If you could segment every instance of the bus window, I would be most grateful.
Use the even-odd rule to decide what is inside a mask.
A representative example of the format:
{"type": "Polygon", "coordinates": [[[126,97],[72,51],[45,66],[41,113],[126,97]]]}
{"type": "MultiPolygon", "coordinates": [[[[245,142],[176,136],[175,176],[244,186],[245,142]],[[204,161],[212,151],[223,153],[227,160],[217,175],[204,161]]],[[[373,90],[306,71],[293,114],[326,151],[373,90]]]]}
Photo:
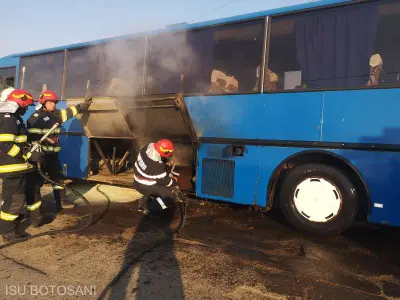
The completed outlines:
{"type": "MultiPolygon", "coordinates": [[[[64,62],[64,51],[50,53],[46,54],[24,57],[21,58],[20,67],[20,81],[22,78],[22,68],[25,67],[24,84],[24,89],[28,90],[35,98],[39,96],[42,91],[43,85],[46,84],[47,89],[53,90],[61,98],[61,94],[64,62]]],[[[21,82],[19,82],[20,86],[21,82]]]]}
{"type": "Polygon", "coordinates": [[[90,87],[94,97],[95,94],[101,81],[102,74],[100,74],[97,69],[99,68],[102,61],[101,58],[101,50],[102,46],[94,46],[91,47],[73,50],[68,51],[67,60],[67,71],[66,94],[66,98],[84,97],[86,92],[86,85],[88,80],[91,80],[91,85],[90,87]]]}
{"type": "Polygon", "coordinates": [[[373,75],[376,71],[378,85],[396,85],[400,84],[400,0],[390,1],[379,1],[379,18],[376,32],[375,43],[375,48],[374,52],[375,56],[371,56],[370,62],[370,74],[373,75]],[[380,59],[382,64],[380,66],[380,59]]]}
{"type": "MultiPolygon", "coordinates": [[[[212,60],[211,65],[213,69],[209,78],[210,85],[208,93],[248,93],[253,91],[257,78],[258,67],[262,59],[262,52],[264,33],[264,20],[258,20],[239,24],[229,25],[213,28],[212,40],[205,46],[212,47],[208,50],[212,53],[212,60]]],[[[206,57],[202,57],[202,63],[204,64],[206,57]]]]}
{"type": "MultiPolygon", "coordinates": [[[[267,69],[276,75],[277,83],[276,89],[269,88],[270,91],[281,90],[310,89],[329,89],[352,88],[399,83],[400,61],[398,54],[400,50],[400,24],[399,17],[400,11],[399,0],[382,1],[364,3],[287,16],[273,18],[271,26],[269,60],[267,64],[267,69]]],[[[269,76],[265,76],[265,86],[270,87],[269,76]]]]}
{"type": "Polygon", "coordinates": [[[264,30],[264,19],[236,24],[226,25],[180,33],[162,35],[154,38],[150,41],[146,84],[146,94],[176,93],[180,91],[182,78],[184,92],[190,94],[198,94],[253,93],[257,77],[257,67],[261,64],[264,30]]]}
{"type": "Polygon", "coordinates": [[[131,40],[117,40],[109,43],[78,49],[68,51],[67,74],[66,92],[67,98],[82,97],[85,95],[87,81],[90,80],[90,92],[92,96],[134,96],[140,94],[144,58],[145,38],[131,40]]]}
{"type": "Polygon", "coordinates": [[[168,33],[153,37],[151,37],[149,41],[146,74],[147,74],[146,79],[145,92],[150,95],[161,94],[176,93],[180,91],[181,85],[181,75],[184,74],[194,56],[190,49],[187,38],[190,33],[186,32],[181,32],[179,33],[168,33]]]}
{"type": "Polygon", "coordinates": [[[10,67],[8,68],[0,68],[0,93],[5,89],[9,88],[10,87],[14,87],[15,85],[15,80],[16,68],[14,67],[10,67]]]}

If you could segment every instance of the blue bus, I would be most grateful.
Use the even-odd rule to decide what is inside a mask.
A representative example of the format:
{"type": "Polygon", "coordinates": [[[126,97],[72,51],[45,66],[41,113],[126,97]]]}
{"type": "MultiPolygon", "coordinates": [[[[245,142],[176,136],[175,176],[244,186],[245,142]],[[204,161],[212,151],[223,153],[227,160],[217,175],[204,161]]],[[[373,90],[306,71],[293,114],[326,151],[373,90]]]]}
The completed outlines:
{"type": "Polygon", "coordinates": [[[63,124],[61,162],[66,177],[118,184],[131,185],[133,181],[132,164],[139,148],[146,143],[165,137],[172,139],[177,148],[173,163],[181,177],[181,187],[201,198],[252,206],[264,212],[278,206],[294,227],[302,231],[325,235],[343,232],[358,220],[394,226],[400,225],[400,116],[396,108],[400,105],[400,0],[360,1],[340,1],[326,0],[193,24],[175,24],[160,30],[13,55],[0,59],[0,85],[23,87],[37,96],[46,86],[62,97],[58,107],[65,107],[82,100],[85,95],[91,95],[95,100],[88,113],[63,124]]]}

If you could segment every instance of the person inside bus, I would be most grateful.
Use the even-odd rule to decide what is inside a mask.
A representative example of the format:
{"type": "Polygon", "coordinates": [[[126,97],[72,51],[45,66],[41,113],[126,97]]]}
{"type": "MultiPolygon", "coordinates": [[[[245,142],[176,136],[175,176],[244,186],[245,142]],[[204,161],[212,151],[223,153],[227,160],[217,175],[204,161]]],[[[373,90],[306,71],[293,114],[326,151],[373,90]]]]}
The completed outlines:
{"type": "Polygon", "coordinates": [[[230,76],[219,70],[215,69],[212,71],[211,78],[211,86],[209,90],[208,89],[208,93],[234,93],[238,92],[239,84],[238,80],[233,77],[234,76],[230,76]]]}
{"type": "MultiPolygon", "coordinates": [[[[270,70],[269,68],[267,71],[266,79],[265,77],[266,89],[269,90],[273,90],[271,91],[277,90],[277,86],[279,79],[278,75],[270,70]]],[[[261,73],[261,69],[260,64],[257,68],[256,75],[256,83],[253,89],[254,92],[259,91],[260,87],[261,73]]]]}
{"type": "Polygon", "coordinates": [[[383,69],[383,61],[380,55],[381,54],[374,54],[370,59],[369,66],[370,64],[370,73],[368,81],[366,85],[367,86],[375,86],[379,85],[382,71],[383,69]]]}

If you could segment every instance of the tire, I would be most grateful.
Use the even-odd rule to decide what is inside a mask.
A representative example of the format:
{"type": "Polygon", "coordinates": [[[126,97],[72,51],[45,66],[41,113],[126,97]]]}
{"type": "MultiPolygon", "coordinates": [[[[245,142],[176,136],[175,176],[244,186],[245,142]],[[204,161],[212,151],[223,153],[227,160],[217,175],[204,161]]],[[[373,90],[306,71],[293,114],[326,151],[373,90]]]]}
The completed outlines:
{"type": "Polygon", "coordinates": [[[354,221],[357,213],[357,196],[355,186],[343,171],[326,165],[318,164],[306,164],[298,167],[289,172],[282,183],[280,191],[280,206],[283,213],[289,222],[298,230],[307,233],[323,236],[335,235],[344,231],[350,227],[354,221]]]}

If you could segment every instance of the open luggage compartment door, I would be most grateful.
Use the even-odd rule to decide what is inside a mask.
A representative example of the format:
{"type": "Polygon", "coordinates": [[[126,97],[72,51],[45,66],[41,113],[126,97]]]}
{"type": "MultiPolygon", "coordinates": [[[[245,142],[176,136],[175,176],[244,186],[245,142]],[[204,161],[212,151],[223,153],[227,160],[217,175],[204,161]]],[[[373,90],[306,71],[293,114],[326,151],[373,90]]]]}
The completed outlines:
{"type": "MultiPolygon", "coordinates": [[[[167,138],[174,142],[175,148],[172,164],[176,165],[175,171],[180,173],[180,187],[190,189],[192,185],[190,181],[193,175],[196,160],[197,148],[197,138],[182,95],[177,94],[146,97],[112,97],[94,98],[88,114],[80,114],[79,119],[85,133],[89,140],[89,180],[99,181],[117,184],[132,184],[132,164],[140,148],[147,143],[151,143],[163,138],[167,138]]],[[[83,101],[83,99],[67,99],[68,106],[75,105],[83,101]]]]}
{"type": "Polygon", "coordinates": [[[152,96],[133,98],[120,98],[119,101],[120,110],[124,112],[124,117],[127,121],[134,138],[137,149],[138,150],[145,144],[157,141],[163,138],[168,138],[175,144],[175,150],[171,163],[177,166],[175,170],[180,174],[180,184],[181,188],[189,189],[192,185],[190,181],[191,180],[195,169],[197,149],[197,139],[191,119],[186,107],[182,93],[168,95],[152,96]]]}
{"type": "MultiPolygon", "coordinates": [[[[79,114],[78,119],[80,120],[87,137],[92,138],[121,138],[132,139],[133,136],[123,114],[120,110],[117,104],[118,100],[113,97],[103,97],[99,98],[93,98],[93,102],[90,107],[88,114],[79,114]]],[[[80,99],[67,99],[68,106],[75,105],[82,102],[84,98],[80,99]]]]}
{"type": "Polygon", "coordinates": [[[171,95],[167,95],[147,97],[142,97],[134,99],[119,99],[120,108],[124,113],[138,148],[142,147],[144,144],[156,141],[163,138],[167,138],[173,141],[177,150],[174,153],[172,163],[181,166],[192,166],[196,155],[196,145],[197,141],[195,132],[182,95],[180,94],[175,94],[171,95]]]}
{"type": "MultiPolygon", "coordinates": [[[[79,114],[76,121],[81,126],[71,126],[75,129],[79,128],[89,139],[88,144],[88,180],[120,185],[131,185],[133,181],[133,175],[130,164],[134,156],[134,138],[126,120],[118,105],[118,100],[114,97],[93,97],[93,101],[87,113],[79,114]]],[[[85,98],[75,98],[73,99],[67,99],[67,106],[71,106],[76,105],[82,102],[85,98]]]]}

